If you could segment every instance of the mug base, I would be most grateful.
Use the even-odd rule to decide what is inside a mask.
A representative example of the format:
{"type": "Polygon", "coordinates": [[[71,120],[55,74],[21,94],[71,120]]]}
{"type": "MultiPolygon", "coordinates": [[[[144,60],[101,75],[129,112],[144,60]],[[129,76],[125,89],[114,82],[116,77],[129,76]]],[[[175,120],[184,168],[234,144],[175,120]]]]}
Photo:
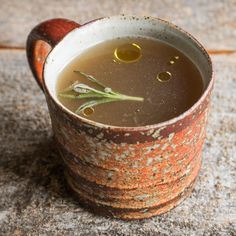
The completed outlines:
{"type": "Polygon", "coordinates": [[[74,184],[73,186],[73,181],[71,181],[71,177],[65,173],[66,181],[67,179],[67,184],[69,189],[72,193],[74,198],[78,201],[79,201],[80,205],[91,212],[97,215],[106,216],[119,219],[126,220],[136,220],[149,218],[155,216],[160,215],[169,211],[177,206],[189,196],[191,195],[192,191],[194,188],[198,175],[195,178],[185,189],[174,198],[164,203],[154,207],[138,209],[124,208],[116,208],[95,203],[83,197],[76,192],[74,184]]]}

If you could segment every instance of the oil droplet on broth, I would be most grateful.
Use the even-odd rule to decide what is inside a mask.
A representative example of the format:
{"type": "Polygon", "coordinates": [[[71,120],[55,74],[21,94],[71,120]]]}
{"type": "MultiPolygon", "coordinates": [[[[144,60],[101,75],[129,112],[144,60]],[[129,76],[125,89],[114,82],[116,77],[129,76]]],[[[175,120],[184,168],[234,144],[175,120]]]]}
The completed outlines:
{"type": "Polygon", "coordinates": [[[89,108],[85,108],[83,111],[83,115],[85,116],[89,116],[93,114],[94,112],[94,108],[92,107],[87,107],[89,108]]]}
{"type": "Polygon", "coordinates": [[[115,49],[114,54],[115,58],[120,61],[126,63],[132,63],[138,61],[141,57],[142,56],[141,52],[141,48],[138,44],[134,43],[126,43],[128,44],[124,44],[115,49]]]}
{"type": "Polygon", "coordinates": [[[169,71],[164,71],[166,72],[161,72],[157,75],[156,79],[157,77],[158,81],[163,82],[167,82],[171,79],[172,75],[169,71]]]}
{"type": "Polygon", "coordinates": [[[168,64],[171,65],[175,64],[175,63],[179,58],[179,56],[174,56],[169,60],[168,64]]]}

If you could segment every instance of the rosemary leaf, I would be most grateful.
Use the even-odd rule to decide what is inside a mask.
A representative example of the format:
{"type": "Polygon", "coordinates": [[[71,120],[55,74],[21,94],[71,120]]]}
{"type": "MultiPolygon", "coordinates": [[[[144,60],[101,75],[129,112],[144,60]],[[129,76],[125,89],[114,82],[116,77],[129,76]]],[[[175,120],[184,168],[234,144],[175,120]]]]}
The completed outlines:
{"type": "Polygon", "coordinates": [[[104,96],[100,94],[98,94],[91,92],[92,93],[80,94],[78,95],[78,99],[95,98],[103,98],[104,96]]]}
{"type": "Polygon", "coordinates": [[[91,92],[88,93],[76,95],[63,93],[59,93],[58,96],[65,98],[72,99],[79,99],[94,98],[102,98],[105,96],[91,92]]]}
{"type": "Polygon", "coordinates": [[[118,101],[117,99],[109,98],[99,98],[101,99],[92,100],[84,103],[74,112],[77,114],[81,113],[82,112],[87,108],[93,107],[98,105],[111,102],[118,101]]]}
{"type": "Polygon", "coordinates": [[[106,86],[104,85],[99,81],[91,75],[89,75],[85,73],[78,70],[75,70],[74,72],[79,74],[83,76],[89,80],[97,84],[98,85],[99,85],[104,88],[106,88],[106,86]]]}
{"type": "Polygon", "coordinates": [[[98,94],[105,95],[105,92],[98,90],[89,86],[85,84],[79,83],[80,84],[76,84],[73,89],[75,92],[81,93],[81,91],[83,91],[82,93],[84,93],[93,92],[98,94]],[[86,91],[88,92],[85,92],[86,91]]]}

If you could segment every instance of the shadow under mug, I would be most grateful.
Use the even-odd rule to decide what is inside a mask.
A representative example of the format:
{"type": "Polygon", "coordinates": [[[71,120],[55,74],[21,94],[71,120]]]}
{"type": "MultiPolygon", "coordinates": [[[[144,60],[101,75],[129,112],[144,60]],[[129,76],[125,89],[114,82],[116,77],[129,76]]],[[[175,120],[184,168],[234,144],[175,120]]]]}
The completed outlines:
{"type": "Polygon", "coordinates": [[[124,219],[137,219],[146,218],[163,213],[173,208],[189,195],[192,189],[201,165],[201,155],[204,138],[211,91],[213,86],[212,64],[208,54],[198,41],[189,34],[178,27],[170,23],[157,18],[125,16],[114,16],[100,19],[81,25],[67,19],[54,19],[43,22],[36,26],[28,36],[27,47],[27,53],[29,64],[35,78],[45,94],[51,118],[53,131],[65,166],[65,174],[68,184],[76,194],[81,203],[98,213],[124,219]],[[120,37],[128,36],[149,37],[165,41],[180,50],[189,57],[201,72],[204,84],[204,92],[195,104],[187,111],[175,118],[158,124],[139,127],[119,127],[98,123],[76,115],[61,104],[58,100],[56,94],[56,82],[59,74],[64,66],[83,51],[100,42],[120,37]]]}

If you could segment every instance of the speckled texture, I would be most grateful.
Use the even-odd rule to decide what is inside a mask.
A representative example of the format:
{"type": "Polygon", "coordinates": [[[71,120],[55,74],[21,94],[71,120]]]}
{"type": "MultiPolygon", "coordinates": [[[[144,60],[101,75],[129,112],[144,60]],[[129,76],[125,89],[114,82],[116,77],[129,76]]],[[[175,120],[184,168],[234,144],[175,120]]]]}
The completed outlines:
{"type": "Polygon", "coordinates": [[[1,144],[0,153],[0,235],[112,235],[217,235],[236,235],[235,225],[236,221],[236,192],[235,174],[236,158],[235,154],[236,136],[236,95],[233,90],[236,85],[235,69],[236,65],[236,55],[222,56],[214,56],[213,60],[216,70],[216,84],[213,94],[212,109],[210,113],[207,137],[203,154],[203,164],[196,187],[191,197],[169,213],[146,220],[127,222],[96,216],[81,208],[66,189],[61,166],[51,135],[50,121],[44,96],[33,79],[28,67],[24,51],[6,51],[0,51],[0,91],[1,95],[0,106],[1,110],[0,115],[1,144]]]}

